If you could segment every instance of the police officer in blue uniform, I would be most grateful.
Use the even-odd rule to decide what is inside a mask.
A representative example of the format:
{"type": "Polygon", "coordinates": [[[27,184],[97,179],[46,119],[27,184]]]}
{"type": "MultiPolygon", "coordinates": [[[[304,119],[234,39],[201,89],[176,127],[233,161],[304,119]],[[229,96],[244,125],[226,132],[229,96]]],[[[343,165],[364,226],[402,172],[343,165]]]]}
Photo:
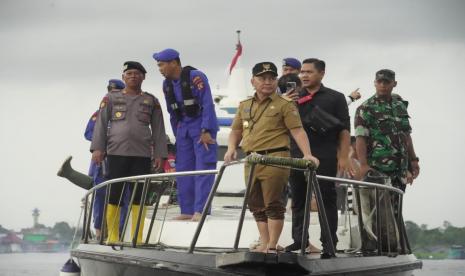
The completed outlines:
{"type": "MultiPolygon", "coordinates": [[[[96,235],[99,239],[101,226],[103,219],[103,215],[105,196],[105,189],[98,189],[96,193],[94,204],[93,214],[94,218],[94,227],[96,230],[96,235]]],[[[106,166],[106,159],[105,161],[105,165],[96,164],[93,160],[91,162],[88,175],[92,178],[94,186],[100,184],[106,180],[104,167],[106,166]]],[[[93,113],[87,124],[84,135],[86,140],[92,141],[92,137],[99,110],[93,113]]],[[[125,88],[124,82],[118,79],[110,79],[108,83],[107,88],[108,93],[120,91],[125,88]]],[[[124,218],[127,210],[127,206],[123,205],[121,212],[121,218],[125,219],[124,218]]]]}
{"type": "MultiPolygon", "coordinates": [[[[216,136],[219,129],[210,87],[206,75],[202,72],[190,66],[182,67],[178,52],[173,49],[166,49],[152,55],[157,62],[160,72],[165,78],[163,85],[163,89],[173,131],[176,138],[176,148],[177,152],[176,167],[176,172],[187,171],[216,169],[217,155],[217,149],[216,136]]],[[[208,196],[214,181],[214,175],[202,175],[204,176],[177,177],[178,200],[182,213],[176,218],[181,220],[190,219],[195,221],[199,220],[208,196]]]]}

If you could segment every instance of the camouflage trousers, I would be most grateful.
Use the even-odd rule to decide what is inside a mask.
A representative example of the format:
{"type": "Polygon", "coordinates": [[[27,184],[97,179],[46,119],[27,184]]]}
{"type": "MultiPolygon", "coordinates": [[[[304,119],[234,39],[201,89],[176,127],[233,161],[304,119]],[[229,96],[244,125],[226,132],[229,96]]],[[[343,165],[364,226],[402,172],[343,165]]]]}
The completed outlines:
{"type": "MultiPolygon", "coordinates": [[[[378,190],[379,210],[376,210],[376,193],[374,189],[368,188],[358,188],[355,193],[359,193],[361,213],[364,223],[364,227],[362,235],[362,250],[368,252],[376,250],[377,246],[377,240],[380,239],[382,246],[381,251],[394,253],[400,250],[398,221],[399,194],[381,189],[378,190]]],[[[390,176],[376,171],[376,176],[368,176],[363,180],[370,182],[391,186],[404,190],[405,186],[397,176],[390,176]]]]}

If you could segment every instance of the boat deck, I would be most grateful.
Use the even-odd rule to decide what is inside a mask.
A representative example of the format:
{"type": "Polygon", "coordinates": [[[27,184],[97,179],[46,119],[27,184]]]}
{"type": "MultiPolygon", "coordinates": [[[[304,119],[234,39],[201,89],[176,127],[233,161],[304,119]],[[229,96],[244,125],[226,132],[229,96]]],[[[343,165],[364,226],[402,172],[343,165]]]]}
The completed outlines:
{"type": "MultiPolygon", "coordinates": [[[[203,227],[196,245],[197,249],[209,249],[232,250],[234,242],[242,205],[243,197],[214,197],[211,215],[207,216],[203,227]]],[[[165,202],[161,202],[156,214],[149,241],[149,246],[161,244],[165,247],[174,248],[186,248],[191,242],[199,222],[188,220],[174,220],[180,213],[179,205],[166,205],[167,198],[162,198],[165,202]]],[[[239,246],[240,249],[247,250],[252,246],[257,243],[259,235],[254,218],[251,213],[247,210],[245,216],[239,246]]],[[[350,226],[346,222],[344,214],[339,220],[338,235],[339,240],[338,249],[342,250],[349,249],[349,245],[354,243],[354,239],[351,235],[350,226]]],[[[316,247],[321,248],[320,235],[320,226],[317,212],[311,212],[310,217],[310,240],[316,247]]],[[[284,227],[279,243],[280,246],[285,246],[292,243],[292,218],[290,208],[286,211],[284,227]]],[[[151,205],[147,211],[143,233],[144,242],[147,236],[153,213],[153,208],[151,205]]],[[[131,238],[129,229],[131,229],[130,222],[133,220],[129,219],[129,224],[124,239],[125,244],[130,244],[131,238]]],[[[354,217],[351,222],[357,221],[354,217]]]]}

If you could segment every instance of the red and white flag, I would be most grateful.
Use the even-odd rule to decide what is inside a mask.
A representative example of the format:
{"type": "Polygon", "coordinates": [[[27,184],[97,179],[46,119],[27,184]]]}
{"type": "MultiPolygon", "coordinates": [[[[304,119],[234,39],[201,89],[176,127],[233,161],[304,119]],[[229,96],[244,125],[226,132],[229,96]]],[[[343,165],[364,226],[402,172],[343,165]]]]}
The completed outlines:
{"type": "Polygon", "coordinates": [[[242,53],[242,46],[240,42],[240,40],[237,45],[236,43],[236,52],[234,56],[230,65],[229,72],[230,75],[232,71],[238,60],[242,53]]]}

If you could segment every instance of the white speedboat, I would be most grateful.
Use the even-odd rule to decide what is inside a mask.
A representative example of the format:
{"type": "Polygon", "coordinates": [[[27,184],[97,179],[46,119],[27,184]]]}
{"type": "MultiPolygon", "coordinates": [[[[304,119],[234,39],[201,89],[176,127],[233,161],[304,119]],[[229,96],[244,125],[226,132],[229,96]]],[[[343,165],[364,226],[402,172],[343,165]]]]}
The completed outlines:
{"type": "MultiPolygon", "coordinates": [[[[399,250],[392,251],[383,244],[383,238],[377,239],[375,246],[368,251],[364,249],[364,221],[349,208],[345,213],[340,214],[338,230],[338,247],[334,249],[335,258],[321,259],[319,254],[306,254],[304,247],[298,252],[271,254],[253,252],[249,250],[250,245],[256,243],[259,236],[254,219],[245,206],[247,192],[243,174],[244,163],[286,166],[295,169],[306,169],[311,176],[308,185],[317,190],[316,175],[306,162],[302,167],[302,160],[286,158],[271,158],[264,156],[250,156],[225,167],[222,161],[226,149],[230,126],[235,114],[239,101],[251,96],[246,72],[237,63],[231,72],[227,88],[215,92],[215,99],[220,129],[217,138],[219,146],[218,154],[219,170],[171,173],[149,175],[110,180],[100,184],[87,192],[82,223],[83,231],[80,243],[70,254],[78,260],[82,276],[167,275],[411,275],[413,270],[421,268],[422,264],[411,252],[403,223],[401,205],[398,218],[394,224],[399,237],[399,250]],[[144,185],[143,198],[147,197],[148,190],[156,191],[157,197],[144,218],[140,214],[130,214],[126,217],[124,229],[132,229],[128,225],[131,220],[129,216],[138,216],[139,224],[135,227],[137,232],[141,223],[144,219],[143,243],[137,244],[128,231],[124,232],[118,244],[106,245],[104,239],[94,240],[91,228],[92,193],[97,189],[104,189],[113,183],[125,181],[130,185],[144,185]],[[169,194],[177,175],[216,174],[216,180],[206,205],[212,207],[211,216],[203,212],[200,222],[173,220],[174,216],[179,214],[179,208],[168,204],[167,196],[162,194],[169,194]]],[[[308,211],[310,240],[313,245],[320,245],[320,224],[323,225],[323,233],[327,233],[325,215],[321,214],[321,223],[317,213],[308,211]]],[[[380,191],[389,190],[402,196],[402,191],[381,185],[338,179],[332,179],[345,182],[355,187],[364,186],[380,191]]],[[[279,244],[284,246],[291,243],[291,216],[288,210],[279,244]]],[[[378,222],[375,235],[381,237],[382,224],[378,222]]],[[[321,200],[315,190],[320,205],[321,200]]]]}
{"type": "MultiPolygon", "coordinates": [[[[227,177],[228,168],[248,162],[252,165],[257,164],[287,166],[297,169],[304,169],[301,159],[284,158],[250,155],[246,159],[227,166],[223,166],[218,170],[158,174],[124,178],[107,181],[88,191],[82,224],[84,229],[80,244],[71,252],[72,256],[78,259],[82,275],[120,276],[125,275],[376,275],[411,275],[412,271],[421,267],[422,263],[411,253],[401,215],[394,225],[400,235],[398,250],[391,251],[390,247],[383,246],[383,239],[379,239],[374,249],[369,252],[363,250],[362,235],[358,217],[351,212],[351,225],[340,225],[338,230],[339,242],[333,258],[320,260],[320,255],[306,254],[304,248],[297,252],[271,254],[251,252],[249,246],[258,236],[254,220],[246,210],[247,189],[242,197],[221,197],[217,195],[222,179],[227,177]],[[90,198],[95,190],[122,181],[135,184],[144,185],[143,199],[147,198],[147,192],[152,186],[159,196],[146,217],[142,219],[141,214],[129,214],[138,217],[138,221],[145,220],[145,226],[143,232],[143,243],[138,244],[125,231],[118,244],[105,245],[104,240],[93,240],[90,225],[92,204],[90,198]],[[216,180],[207,202],[207,206],[213,205],[211,216],[204,212],[199,222],[173,220],[174,215],[179,213],[177,207],[165,206],[161,209],[162,191],[171,188],[176,176],[202,174],[217,174],[216,180]]],[[[312,243],[318,244],[320,229],[318,218],[315,213],[310,213],[310,220],[305,222],[310,224],[310,239],[312,243]]],[[[344,180],[355,186],[363,186],[397,193],[402,197],[402,191],[388,186],[364,182],[344,180]]],[[[309,184],[315,191],[320,206],[321,200],[314,172],[309,168],[309,184]]],[[[280,243],[285,244],[289,242],[291,221],[287,219],[280,243]]],[[[323,212],[321,224],[327,223],[323,212]]],[[[125,224],[132,220],[127,216],[125,224]]],[[[381,233],[376,231],[377,236],[382,237],[381,233]]],[[[329,179],[320,175],[318,178],[329,179]]],[[[323,226],[323,233],[327,233],[323,226]]],[[[378,225],[380,231],[384,230],[378,225]]]]}

